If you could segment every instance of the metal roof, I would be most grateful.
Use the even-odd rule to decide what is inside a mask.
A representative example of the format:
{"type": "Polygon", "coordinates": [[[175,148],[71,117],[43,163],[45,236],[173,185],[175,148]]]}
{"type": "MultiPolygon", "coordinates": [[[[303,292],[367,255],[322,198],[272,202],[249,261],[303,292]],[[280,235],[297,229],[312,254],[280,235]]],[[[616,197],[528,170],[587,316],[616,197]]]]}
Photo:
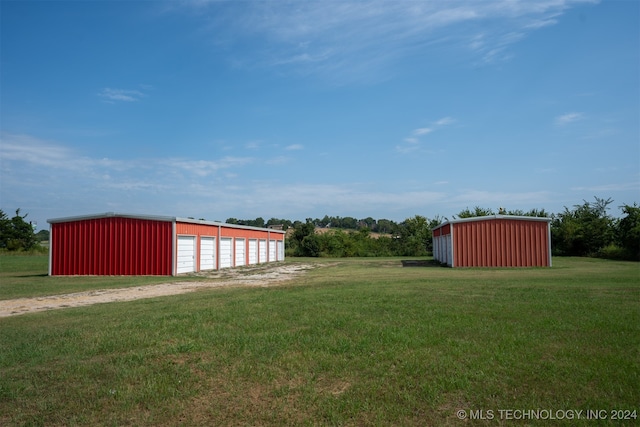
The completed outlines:
{"type": "Polygon", "coordinates": [[[166,216],[149,215],[106,212],[107,213],[92,214],[76,216],[48,219],[47,222],[51,224],[97,219],[110,218],[126,218],[146,220],[168,222],[192,223],[197,224],[217,226],[223,226],[229,228],[255,230],[268,230],[271,232],[285,234],[285,231],[242,225],[224,223],[216,221],[198,220],[191,218],[185,218],[166,216]]]}
{"type": "Polygon", "coordinates": [[[496,214],[494,215],[479,216],[473,217],[456,219],[452,220],[448,220],[432,229],[435,230],[446,225],[467,222],[482,221],[504,219],[509,220],[532,221],[551,222],[553,219],[546,217],[518,216],[514,215],[504,215],[496,214]]]}

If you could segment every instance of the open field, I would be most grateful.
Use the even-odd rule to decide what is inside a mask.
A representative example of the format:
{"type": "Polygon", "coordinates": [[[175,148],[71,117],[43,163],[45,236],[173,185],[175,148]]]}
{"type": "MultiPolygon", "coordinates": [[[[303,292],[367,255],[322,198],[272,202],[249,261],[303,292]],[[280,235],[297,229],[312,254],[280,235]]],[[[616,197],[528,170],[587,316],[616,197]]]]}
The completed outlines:
{"type": "MultiPolygon", "coordinates": [[[[526,269],[452,269],[436,267],[402,267],[401,259],[289,259],[284,265],[311,264],[316,267],[277,287],[214,287],[179,295],[97,305],[0,318],[0,425],[473,425],[638,425],[638,419],[612,420],[615,415],[638,417],[640,389],[640,264],[591,259],[554,258],[554,268],[526,269]],[[542,419],[512,420],[521,413],[506,411],[535,410],[542,419]],[[600,420],[586,419],[587,410],[597,411],[600,420]],[[549,420],[550,413],[574,419],[549,420]],[[467,411],[465,421],[456,416],[459,410],[467,411]]],[[[46,277],[46,260],[0,257],[0,299],[174,282],[176,278],[76,277],[46,277]]],[[[181,281],[223,280],[223,278],[181,277],[181,281]]]]}

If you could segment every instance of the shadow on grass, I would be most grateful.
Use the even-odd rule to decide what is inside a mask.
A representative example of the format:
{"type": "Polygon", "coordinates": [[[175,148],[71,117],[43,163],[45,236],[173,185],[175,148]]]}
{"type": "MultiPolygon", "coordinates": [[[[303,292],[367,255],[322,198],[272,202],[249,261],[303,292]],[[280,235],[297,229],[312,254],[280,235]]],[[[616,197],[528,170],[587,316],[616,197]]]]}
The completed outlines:
{"type": "Polygon", "coordinates": [[[401,260],[403,267],[443,267],[446,266],[437,261],[433,260],[401,260]]]}

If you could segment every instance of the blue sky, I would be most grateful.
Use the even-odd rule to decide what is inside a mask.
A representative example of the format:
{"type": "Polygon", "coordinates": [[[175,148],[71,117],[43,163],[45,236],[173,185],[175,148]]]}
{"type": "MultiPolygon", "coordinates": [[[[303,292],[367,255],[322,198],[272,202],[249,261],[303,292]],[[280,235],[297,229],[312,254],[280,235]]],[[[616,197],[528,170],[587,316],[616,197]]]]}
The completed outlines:
{"type": "Polygon", "coordinates": [[[383,218],[399,221],[417,215],[450,217],[466,207],[522,209],[540,208],[555,213],[596,196],[615,199],[611,213],[618,216],[618,204],[640,202],[640,3],[636,1],[545,0],[533,1],[297,1],[140,1],[1,1],[0,207],[11,215],[18,207],[44,229],[48,218],[114,211],[210,219],[272,217],[302,220],[326,215],[383,218]]]}

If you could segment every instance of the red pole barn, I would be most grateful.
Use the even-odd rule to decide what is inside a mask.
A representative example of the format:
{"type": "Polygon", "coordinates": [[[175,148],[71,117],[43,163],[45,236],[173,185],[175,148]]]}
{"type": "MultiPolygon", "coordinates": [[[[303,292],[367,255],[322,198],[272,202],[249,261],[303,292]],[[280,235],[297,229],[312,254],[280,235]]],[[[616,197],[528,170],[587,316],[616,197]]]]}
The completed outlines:
{"type": "Polygon", "coordinates": [[[452,267],[548,267],[552,266],[551,255],[550,218],[501,215],[486,216],[461,219],[445,222],[432,230],[433,242],[433,255],[435,260],[452,267]]]}
{"type": "Polygon", "coordinates": [[[49,275],[173,275],[284,260],[285,231],[198,220],[172,217],[133,215],[113,213],[50,219],[50,230],[49,275]]]}

